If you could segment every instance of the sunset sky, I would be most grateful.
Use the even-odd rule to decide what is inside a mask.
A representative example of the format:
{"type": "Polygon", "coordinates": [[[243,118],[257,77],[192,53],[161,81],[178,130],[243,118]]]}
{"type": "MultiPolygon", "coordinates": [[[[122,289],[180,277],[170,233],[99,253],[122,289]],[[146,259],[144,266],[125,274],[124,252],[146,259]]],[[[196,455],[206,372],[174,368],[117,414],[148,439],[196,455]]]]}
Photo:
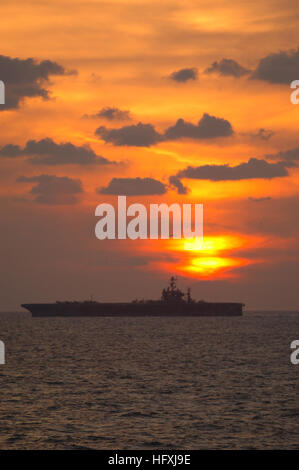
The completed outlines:
{"type": "Polygon", "coordinates": [[[6,87],[6,105],[0,105],[1,305],[1,310],[19,310],[21,303],[93,298],[106,301],[157,298],[171,274],[178,274],[182,288],[191,286],[194,298],[215,301],[243,301],[247,308],[278,309],[298,309],[298,261],[299,105],[290,104],[290,82],[299,78],[299,2],[277,0],[244,2],[221,0],[211,1],[80,0],[26,1],[12,0],[2,5],[0,76],[6,87]],[[118,194],[127,195],[128,203],[202,203],[204,207],[204,246],[185,240],[119,240],[99,241],[94,234],[96,206],[103,202],[116,203],[118,194]]]}

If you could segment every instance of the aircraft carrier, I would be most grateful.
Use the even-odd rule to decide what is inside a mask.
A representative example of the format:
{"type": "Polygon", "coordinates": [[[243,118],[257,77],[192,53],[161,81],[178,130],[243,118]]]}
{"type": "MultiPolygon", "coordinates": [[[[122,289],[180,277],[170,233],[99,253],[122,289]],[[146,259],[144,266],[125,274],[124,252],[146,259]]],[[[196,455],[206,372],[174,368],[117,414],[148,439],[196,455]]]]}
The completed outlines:
{"type": "Polygon", "coordinates": [[[116,317],[120,316],[127,317],[137,317],[154,316],[169,317],[178,316],[201,317],[205,316],[209,317],[218,316],[242,316],[244,304],[235,302],[207,302],[202,300],[196,301],[191,298],[190,289],[185,293],[176,287],[176,277],[171,277],[169,286],[162,291],[160,300],[135,300],[131,302],[118,302],[108,303],[89,300],[85,301],[59,301],[52,303],[42,303],[22,304],[21,306],[30,311],[33,317],[116,317]]]}

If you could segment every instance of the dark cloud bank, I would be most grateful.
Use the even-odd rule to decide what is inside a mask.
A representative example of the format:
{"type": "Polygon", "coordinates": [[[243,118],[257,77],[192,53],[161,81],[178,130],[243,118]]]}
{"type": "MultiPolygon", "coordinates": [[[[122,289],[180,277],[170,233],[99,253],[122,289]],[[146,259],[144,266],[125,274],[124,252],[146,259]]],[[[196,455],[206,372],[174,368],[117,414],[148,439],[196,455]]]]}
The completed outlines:
{"type": "Polygon", "coordinates": [[[176,175],[172,175],[174,176],[170,176],[169,179],[170,186],[177,190],[177,193],[183,195],[188,193],[189,191],[189,189],[185,186],[183,184],[180,180],[176,175]]]}
{"type": "Polygon", "coordinates": [[[107,187],[98,188],[97,191],[98,194],[123,195],[131,196],[134,195],[161,195],[166,193],[167,189],[165,185],[159,181],[155,179],[151,178],[143,178],[138,177],[134,178],[113,178],[110,182],[107,187]]]}
{"type": "Polygon", "coordinates": [[[260,59],[255,69],[252,71],[244,67],[234,60],[224,58],[218,61],[216,61],[203,72],[209,74],[215,73],[221,76],[231,76],[239,78],[245,75],[248,75],[250,79],[254,79],[268,82],[274,84],[285,84],[289,85],[292,81],[298,78],[299,74],[299,48],[293,50],[274,52],[260,59]]]}
{"type": "Polygon", "coordinates": [[[76,73],[75,71],[68,71],[62,66],[55,62],[49,60],[37,61],[32,58],[25,59],[13,58],[6,56],[0,54],[0,79],[5,83],[5,105],[1,105],[0,111],[18,108],[20,104],[25,98],[32,97],[40,97],[44,99],[49,99],[49,91],[47,88],[51,76],[59,76],[68,75],[76,73]]]}
{"type": "Polygon", "coordinates": [[[159,181],[152,178],[113,178],[110,182],[107,187],[98,188],[97,191],[100,194],[123,195],[161,195],[166,193],[169,188],[175,189],[178,194],[184,195],[188,193],[189,189],[181,183],[181,178],[216,181],[235,181],[247,179],[270,179],[288,176],[288,171],[283,162],[270,163],[265,160],[252,158],[247,162],[235,166],[223,165],[204,165],[196,167],[189,166],[185,169],[180,171],[175,175],[169,176],[169,187],[159,181]]]}
{"type": "Polygon", "coordinates": [[[251,70],[247,69],[239,64],[239,63],[232,59],[228,59],[224,58],[219,61],[216,61],[204,71],[206,72],[204,73],[209,74],[216,73],[222,76],[231,76],[239,78],[249,73],[250,71],[251,70]]]}
{"type": "Polygon", "coordinates": [[[282,51],[277,53],[273,53],[266,56],[260,60],[258,65],[253,73],[251,78],[266,81],[270,83],[277,84],[290,84],[294,80],[298,78],[299,74],[299,48],[296,50],[286,51],[282,51]]]}
{"type": "Polygon", "coordinates": [[[254,139],[258,139],[262,140],[267,141],[275,134],[275,132],[269,129],[260,128],[257,132],[253,133],[243,134],[248,136],[254,139]]]}
{"type": "Polygon", "coordinates": [[[126,146],[149,147],[158,143],[163,140],[162,136],[156,131],[153,125],[149,124],[144,124],[140,122],[136,125],[126,126],[116,129],[111,129],[101,126],[96,129],[95,134],[107,143],[112,143],[116,146],[126,146]]]}
{"type": "Polygon", "coordinates": [[[177,140],[182,138],[201,139],[211,139],[221,137],[227,137],[233,135],[234,132],[230,122],[222,118],[215,117],[205,113],[199,121],[197,125],[187,122],[182,119],[178,119],[175,125],[170,127],[162,134],[156,131],[152,124],[144,124],[140,122],[135,125],[126,126],[116,129],[111,129],[101,126],[95,130],[95,134],[107,143],[112,143],[117,146],[132,146],[149,147],[158,143],[171,140],[177,140]]]}
{"type": "MultiPolygon", "coordinates": [[[[216,164],[196,166],[190,166],[180,171],[175,175],[170,177],[169,180],[171,186],[177,189],[178,194],[184,194],[188,193],[188,188],[184,186],[181,180],[183,178],[199,180],[206,180],[215,182],[224,181],[236,181],[254,179],[270,179],[289,176],[288,168],[296,165],[284,161],[280,161],[273,163],[269,162],[264,159],[251,158],[246,162],[233,166],[226,164],[216,164]]],[[[264,198],[248,198],[251,200],[257,202],[265,201],[271,199],[269,196],[264,198]]]]}
{"type": "Polygon", "coordinates": [[[175,71],[169,75],[169,78],[174,81],[180,83],[185,83],[188,81],[192,80],[196,80],[198,77],[198,73],[196,68],[185,68],[177,71],[175,71]]]}
{"type": "Polygon", "coordinates": [[[37,203],[53,205],[66,204],[76,204],[78,201],[78,197],[83,191],[82,183],[79,179],[75,179],[65,176],[61,177],[54,175],[43,174],[43,175],[29,177],[25,176],[22,176],[18,178],[17,182],[22,183],[34,183],[33,187],[31,188],[30,193],[34,195],[37,203]]]}
{"type": "Polygon", "coordinates": [[[89,115],[85,114],[83,117],[92,119],[103,118],[110,121],[118,121],[131,120],[132,118],[131,114],[129,110],[122,110],[118,108],[114,107],[104,107],[96,113],[94,114],[89,115]]]}
{"type": "Polygon", "coordinates": [[[289,167],[297,166],[299,162],[299,147],[294,148],[284,151],[280,151],[275,154],[269,154],[265,157],[271,160],[278,160],[284,162],[285,165],[289,167]]]}
{"type": "Polygon", "coordinates": [[[61,143],[56,143],[50,138],[46,138],[38,141],[34,140],[28,140],[24,148],[17,145],[9,144],[0,149],[0,156],[11,158],[13,158],[32,155],[33,157],[29,159],[30,163],[38,165],[61,165],[68,164],[89,165],[93,164],[100,165],[114,164],[115,162],[110,161],[103,157],[96,154],[89,145],[81,146],[77,146],[69,142],[61,143]]]}
{"type": "Polygon", "coordinates": [[[288,176],[288,172],[284,163],[282,162],[270,163],[262,159],[251,158],[248,162],[245,162],[235,166],[223,165],[204,165],[196,167],[189,166],[185,169],[178,172],[177,177],[180,178],[184,178],[217,181],[222,181],[250,179],[270,179],[288,176]]]}

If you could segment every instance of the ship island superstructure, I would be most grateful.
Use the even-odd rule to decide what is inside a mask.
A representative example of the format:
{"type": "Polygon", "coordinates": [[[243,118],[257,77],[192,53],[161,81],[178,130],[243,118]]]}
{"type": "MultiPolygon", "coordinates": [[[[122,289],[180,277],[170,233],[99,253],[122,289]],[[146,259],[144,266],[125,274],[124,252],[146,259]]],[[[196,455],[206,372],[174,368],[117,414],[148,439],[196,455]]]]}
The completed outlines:
{"type": "Polygon", "coordinates": [[[33,317],[112,317],[127,316],[134,317],[157,316],[165,317],[174,316],[206,317],[221,316],[241,316],[243,313],[243,308],[244,304],[239,302],[207,302],[203,300],[195,301],[191,296],[191,292],[189,288],[186,293],[181,290],[177,287],[177,278],[172,276],[168,287],[163,289],[160,300],[134,300],[131,302],[100,302],[91,300],[83,301],[58,301],[51,303],[42,303],[22,304],[21,306],[30,311],[33,317]]]}

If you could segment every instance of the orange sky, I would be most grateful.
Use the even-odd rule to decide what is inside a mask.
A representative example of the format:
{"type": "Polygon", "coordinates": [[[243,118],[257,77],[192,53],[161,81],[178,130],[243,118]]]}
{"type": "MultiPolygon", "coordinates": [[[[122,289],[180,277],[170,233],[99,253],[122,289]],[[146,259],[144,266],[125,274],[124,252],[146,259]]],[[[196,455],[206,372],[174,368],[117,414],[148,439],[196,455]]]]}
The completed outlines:
{"type": "Polygon", "coordinates": [[[27,141],[47,138],[80,146],[88,144],[99,155],[119,163],[115,165],[31,165],[27,156],[15,158],[0,157],[0,194],[4,228],[2,234],[2,278],[6,293],[3,308],[14,309],[22,302],[69,297],[87,297],[92,290],[96,298],[114,299],[141,296],[157,296],[168,273],[178,272],[186,286],[190,281],[196,296],[244,301],[250,307],[299,308],[294,286],[298,254],[296,250],[299,170],[295,166],[288,168],[289,177],[251,178],[232,181],[216,181],[182,178],[181,182],[191,190],[183,196],[170,189],[162,196],[131,196],[129,202],[204,203],[205,248],[187,246],[184,242],[100,242],[94,238],[94,208],[101,202],[115,202],[116,196],[96,194],[96,188],[107,186],[112,178],[153,178],[168,186],[168,178],[189,166],[224,165],[236,166],[253,158],[263,159],[267,155],[298,147],[299,106],[291,105],[289,84],[250,78],[250,73],[240,77],[204,73],[211,64],[224,58],[233,60],[252,72],[261,59],[271,54],[298,48],[298,3],[273,0],[267,2],[201,1],[87,0],[29,1],[12,0],[1,7],[4,20],[0,32],[1,54],[10,58],[50,60],[78,73],[50,77],[44,86],[50,92],[51,100],[26,97],[18,107],[0,112],[1,132],[0,145],[14,144],[24,147],[27,141]],[[117,146],[96,136],[94,131],[100,126],[115,129],[139,123],[152,124],[160,135],[180,118],[197,125],[204,113],[229,121],[235,133],[231,136],[212,139],[189,139],[168,140],[149,146],[117,146]],[[37,204],[31,190],[34,182],[16,183],[18,177],[37,177],[44,174],[80,179],[84,189],[75,205],[37,204]],[[131,111],[131,121],[84,118],[107,106],[131,111]],[[169,79],[170,74],[183,68],[197,68],[198,78],[182,83],[169,79]],[[274,134],[267,140],[255,136],[262,128],[274,134]]]}

